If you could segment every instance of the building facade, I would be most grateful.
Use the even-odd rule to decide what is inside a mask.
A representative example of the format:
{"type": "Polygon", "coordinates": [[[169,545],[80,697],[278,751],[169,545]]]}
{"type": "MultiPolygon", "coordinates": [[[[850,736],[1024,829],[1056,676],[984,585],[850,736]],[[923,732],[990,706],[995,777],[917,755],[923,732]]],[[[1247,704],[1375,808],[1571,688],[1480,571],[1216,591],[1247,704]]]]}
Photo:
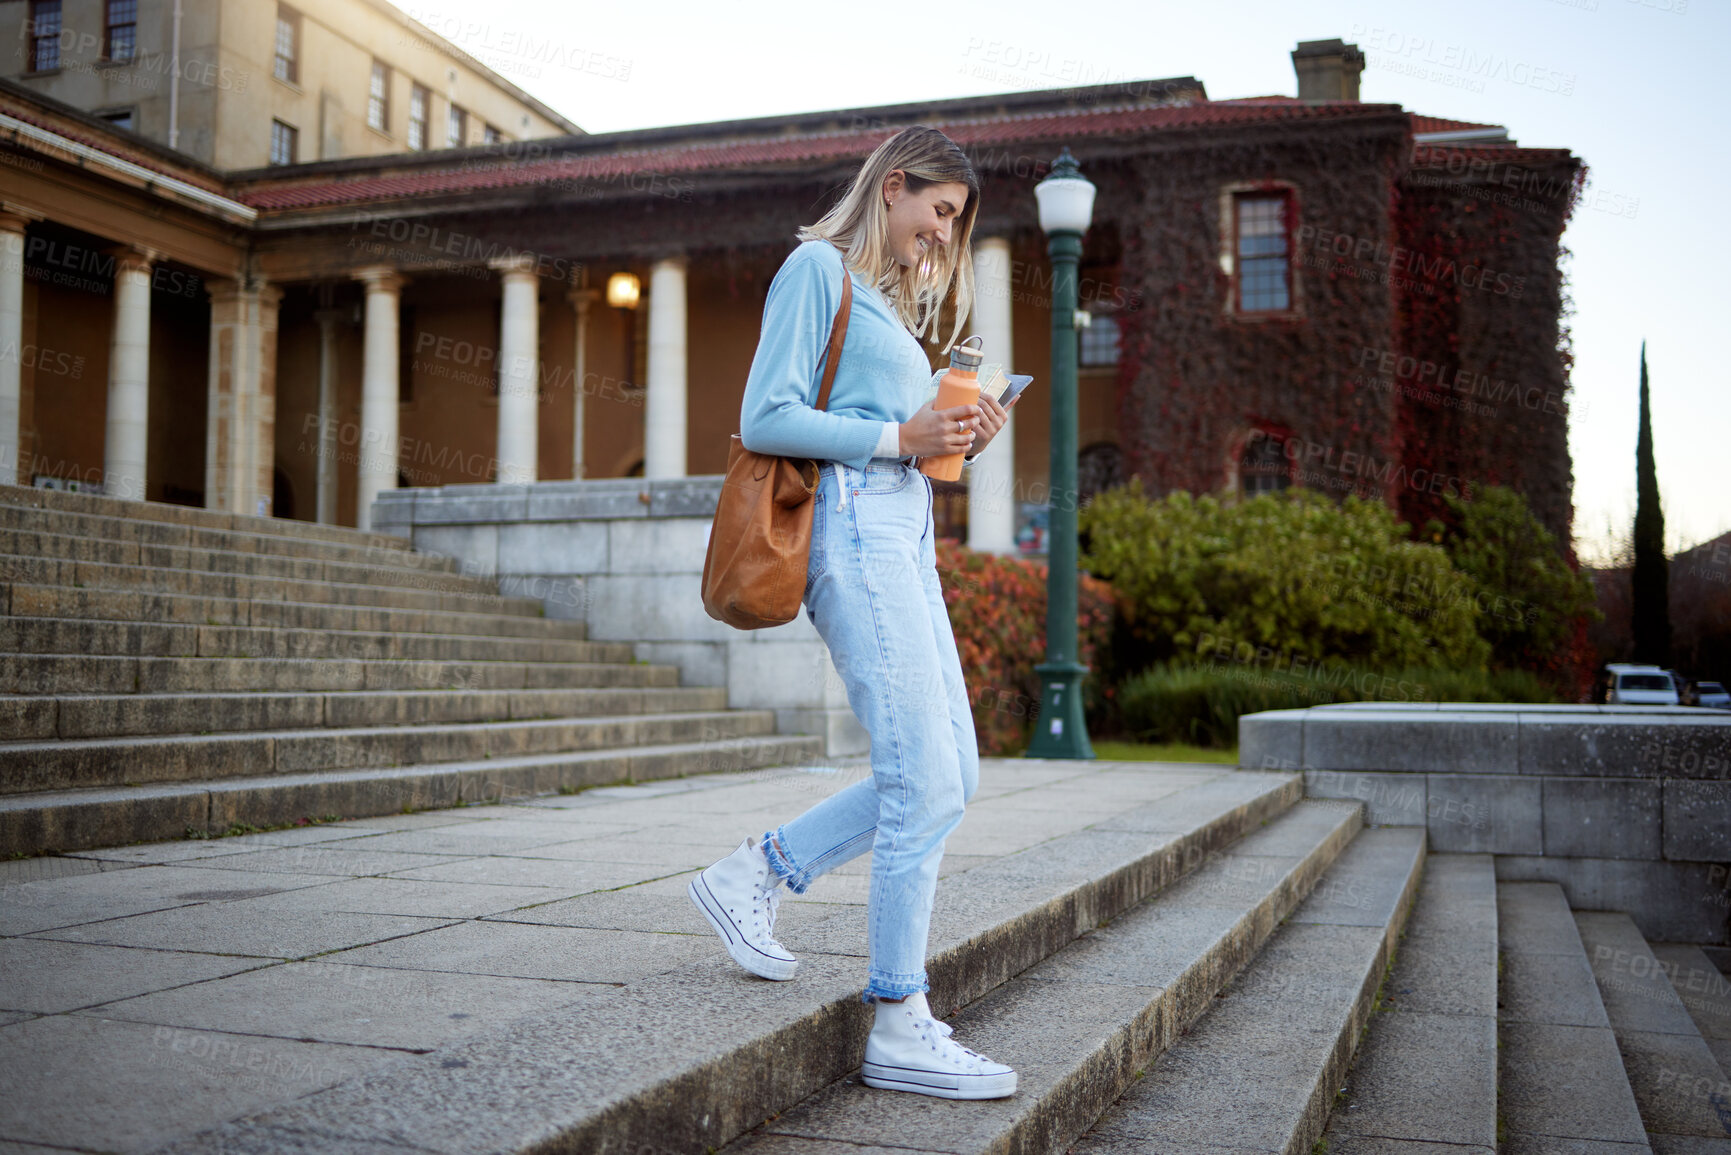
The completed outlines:
{"type": "Polygon", "coordinates": [[[1151,490],[1245,493],[1296,486],[1382,498],[1419,524],[1485,484],[1515,485],[1566,541],[1571,514],[1559,239],[1580,187],[1581,163],[1565,150],[1519,149],[1499,127],[1437,120],[1356,99],[1357,53],[1327,42],[1300,47],[1294,62],[1330,95],[1214,101],[1190,78],[302,163],[227,172],[113,130],[97,118],[0,81],[0,230],[19,257],[0,277],[0,341],[28,351],[0,373],[0,447],[10,445],[21,484],[75,477],[150,498],[366,526],[373,497],[398,486],[721,472],[769,284],[802,224],[816,219],[876,144],[907,123],[935,124],[968,149],[984,181],[975,239],[976,329],[997,356],[1038,379],[1005,435],[938,512],[945,529],[985,549],[1037,543],[1037,509],[1046,502],[1050,274],[1031,189],[1063,146],[1100,188],[1080,270],[1080,305],[1093,318],[1080,340],[1080,440],[1085,491],[1137,474],[1151,490]]]}
{"type": "MultiPolygon", "coordinates": [[[[0,29],[0,76],[223,171],[576,134],[582,130],[511,83],[506,76],[383,0],[52,0],[18,0],[6,7],[19,17],[0,29]]],[[[499,70],[520,74],[569,63],[563,44],[512,40],[508,51],[486,53],[499,70]]],[[[585,67],[622,67],[625,62],[583,60],[585,67]]]]}

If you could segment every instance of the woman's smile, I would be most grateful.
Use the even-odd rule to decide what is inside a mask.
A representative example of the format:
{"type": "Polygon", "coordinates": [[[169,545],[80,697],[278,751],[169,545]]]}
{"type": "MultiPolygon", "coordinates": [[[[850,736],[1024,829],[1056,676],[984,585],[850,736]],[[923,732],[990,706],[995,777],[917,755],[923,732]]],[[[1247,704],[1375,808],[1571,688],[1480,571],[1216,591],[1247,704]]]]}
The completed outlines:
{"type": "Polygon", "coordinates": [[[885,183],[885,196],[890,247],[897,261],[905,267],[916,268],[931,260],[939,246],[947,245],[951,235],[952,223],[960,213],[968,198],[968,187],[958,182],[928,185],[913,191],[898,170],[885,183]]]}

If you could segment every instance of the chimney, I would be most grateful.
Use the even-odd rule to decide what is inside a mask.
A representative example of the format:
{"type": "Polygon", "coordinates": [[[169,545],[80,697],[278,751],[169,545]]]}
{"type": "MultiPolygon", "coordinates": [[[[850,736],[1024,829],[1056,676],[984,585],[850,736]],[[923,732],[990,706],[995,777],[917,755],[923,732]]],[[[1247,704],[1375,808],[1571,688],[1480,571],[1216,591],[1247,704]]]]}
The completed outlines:
{"type": "Polygon", "coordinates": [[[1291,56],[1298,80],[1298,99],[1302,101],[1359,101],[1359,77],[1364,67],[1364,57],[1356,45],[1343,43],[1340,39],[1299,42],[1291,56]]]}

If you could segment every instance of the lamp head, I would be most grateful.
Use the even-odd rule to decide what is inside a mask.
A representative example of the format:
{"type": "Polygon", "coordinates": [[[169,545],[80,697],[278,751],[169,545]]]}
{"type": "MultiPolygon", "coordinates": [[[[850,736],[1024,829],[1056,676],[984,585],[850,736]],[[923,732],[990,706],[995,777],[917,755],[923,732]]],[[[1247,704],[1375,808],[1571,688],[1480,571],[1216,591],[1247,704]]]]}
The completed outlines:
{"type": "Polygon", "coordinates": [[[1048,234],[1059,231],[1085,233],[1091,223],[1096,186],[1082,175],[1074,157],[1066,146],[1054,163],[1048,176],[1036,185],[1035,192],[1041,229],[1048,234]]]}
{"type": "Polygon", "coordinates": [[[606,288],[606,299],[609,306],[625,309],[635,309],[639,303],[641,291],[641,283],[637,276],[629,272],[616,272],[609,277],[606,288]]]}

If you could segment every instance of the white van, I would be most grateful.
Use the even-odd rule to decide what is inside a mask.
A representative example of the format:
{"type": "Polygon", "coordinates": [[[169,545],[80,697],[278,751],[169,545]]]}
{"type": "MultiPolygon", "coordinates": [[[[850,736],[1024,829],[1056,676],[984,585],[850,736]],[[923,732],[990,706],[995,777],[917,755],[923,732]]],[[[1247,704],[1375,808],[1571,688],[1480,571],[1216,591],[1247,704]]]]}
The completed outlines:
{"type": "Polygon", "coordinates": [[[1614,663],[1605,666],[1609,677],[1608,703],[1613,704],[1654,705],[1679,705],[1679,696],[1675,683],[1668,672],[1657,666],[1614,663]]]}

